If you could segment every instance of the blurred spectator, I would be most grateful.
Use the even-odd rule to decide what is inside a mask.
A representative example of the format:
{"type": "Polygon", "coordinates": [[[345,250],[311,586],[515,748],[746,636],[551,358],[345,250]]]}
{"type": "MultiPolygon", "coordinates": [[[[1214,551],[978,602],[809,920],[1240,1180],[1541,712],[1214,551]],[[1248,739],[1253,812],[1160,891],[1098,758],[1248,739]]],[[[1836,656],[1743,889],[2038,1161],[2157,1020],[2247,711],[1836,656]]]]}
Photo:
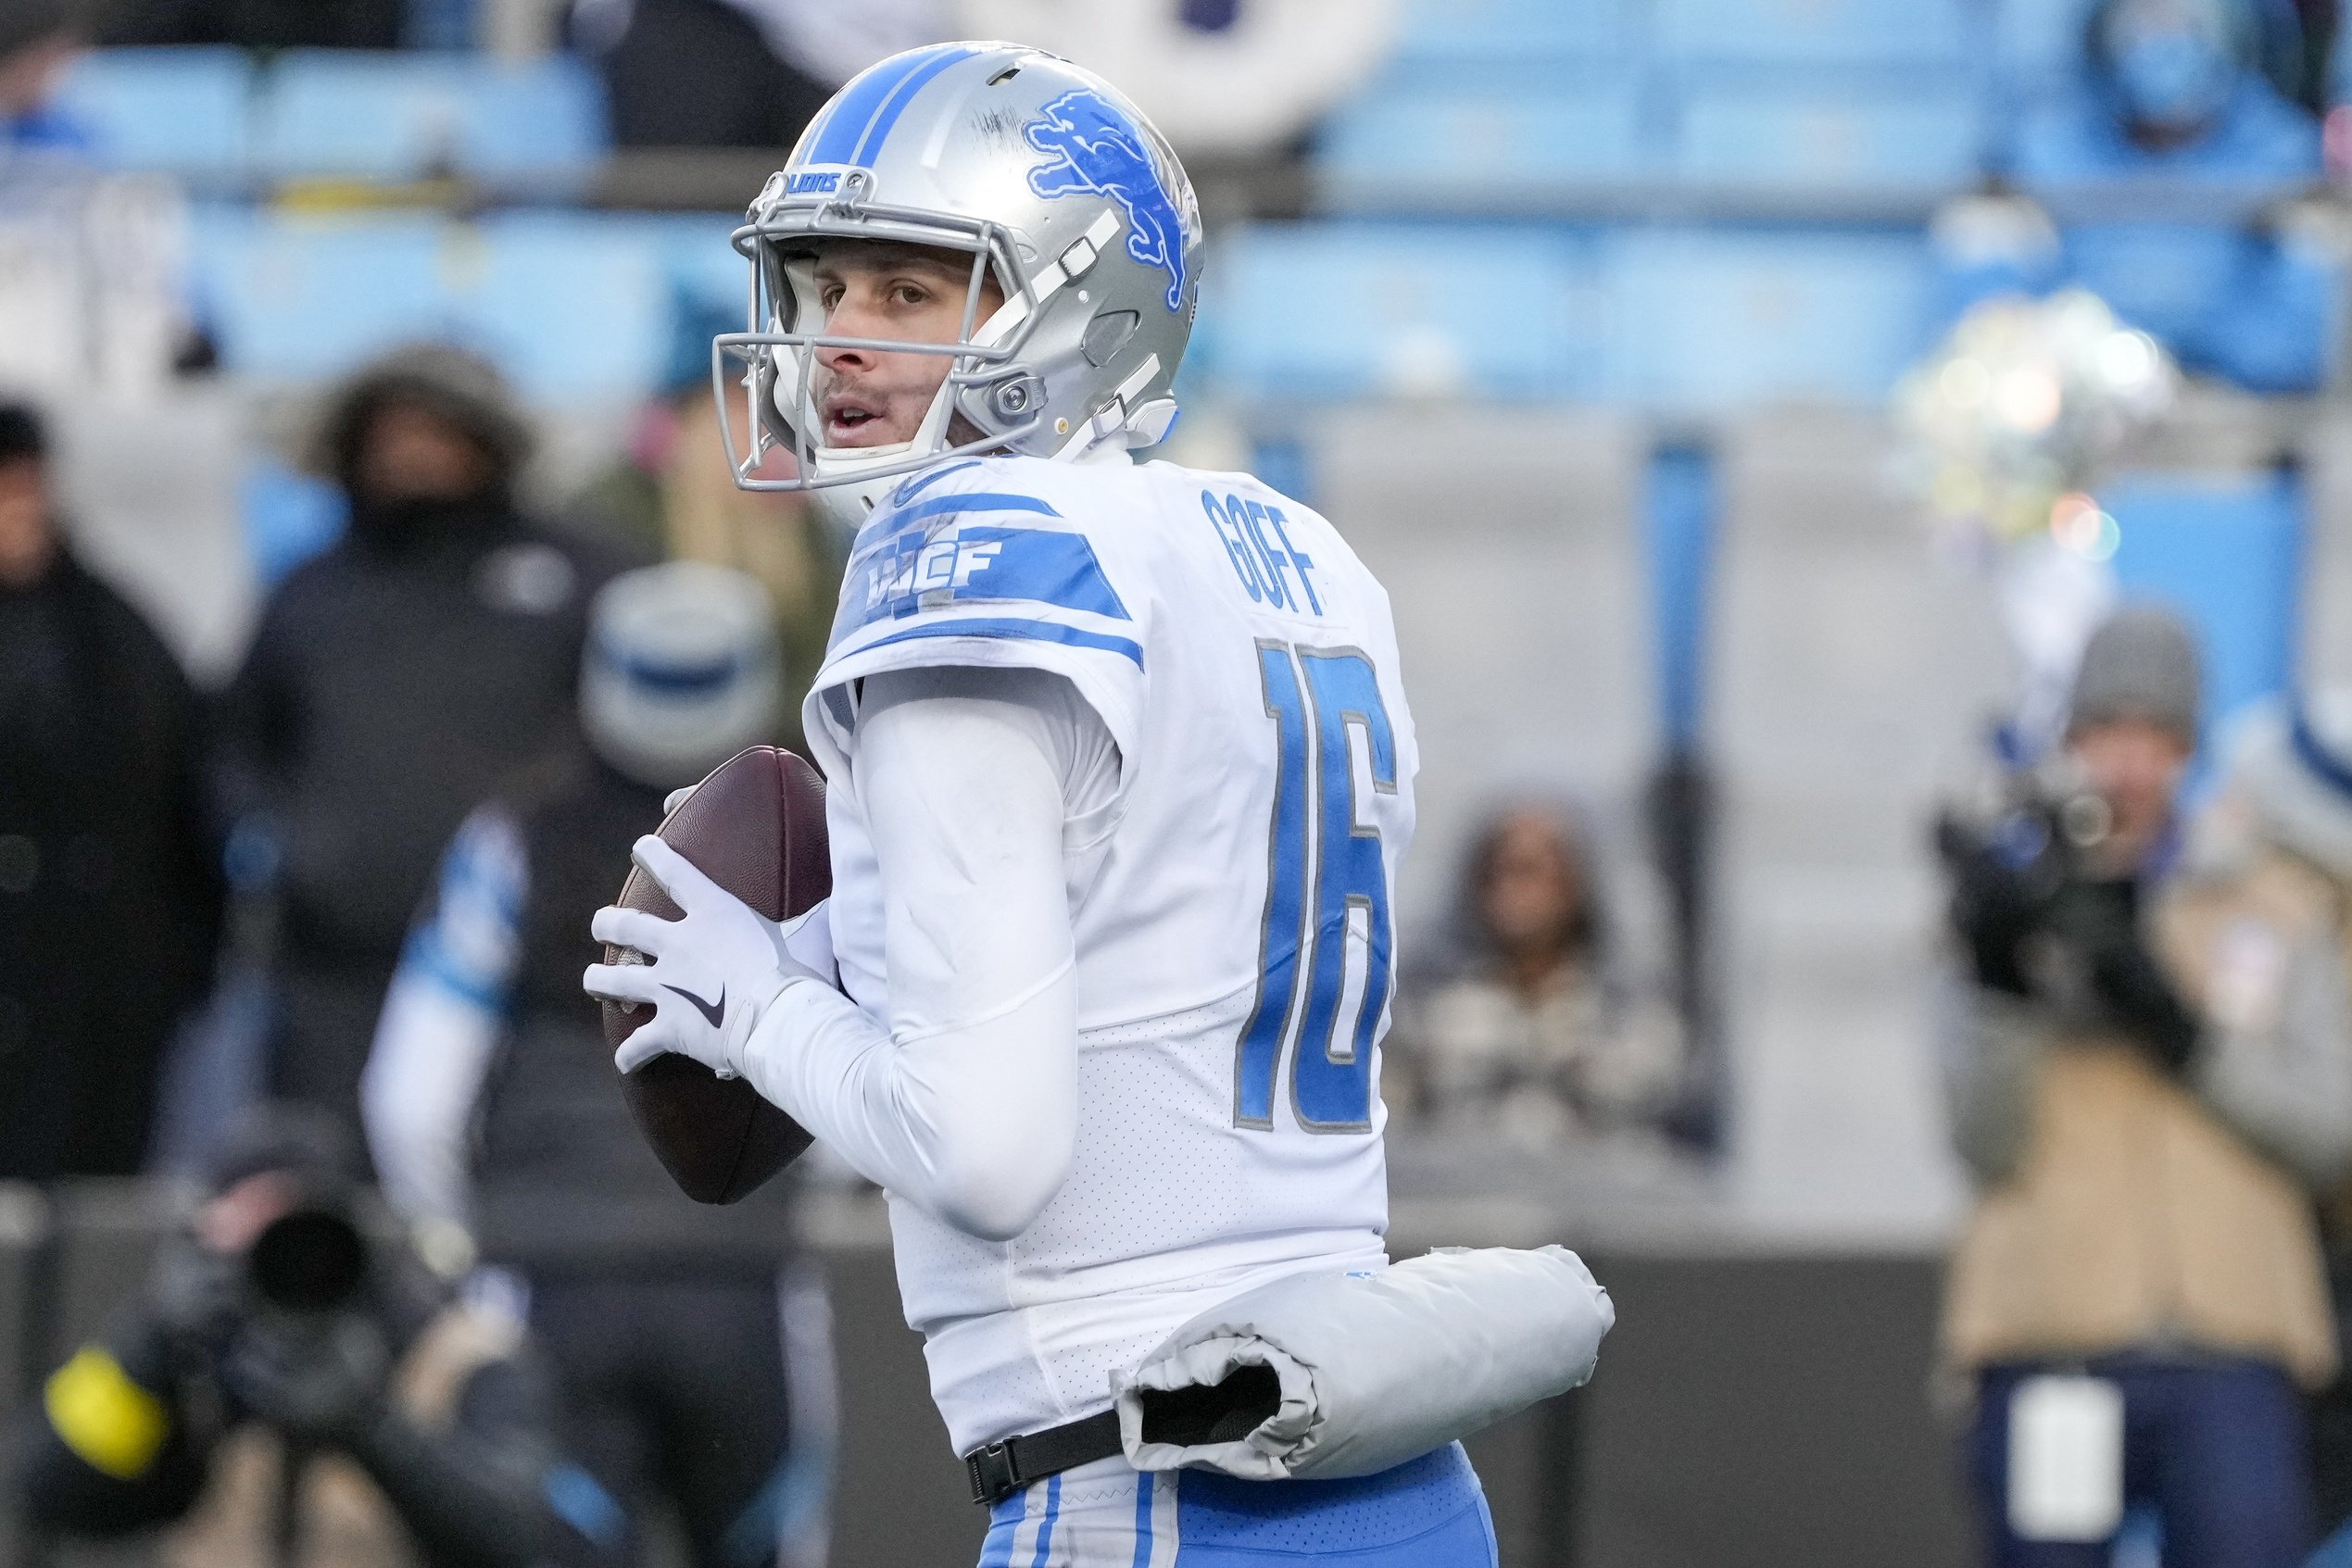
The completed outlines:
{"type": "Polygon", "coordinates": [[[211,976],[221,904],[215,853],[203,832],[199,709],[182,671],[138,612],[82,566],[60,533],[42,421],[27,406],[0,403],[0,1177],[127,1174],[141,1165],[161,1053],[178,1020],[201,996],[211,976]]]}
{"type": "Polygon", "coordinates": [[[0,152],[42,150],[79,152],[87,146],[87,132],[58,110],[53,103],[56,88],[81,41],[74,19],[64,0],[15,0],[0,13],[0,152]]]}
{"type": "Polygon", "coordinates": [[[1943,1339],[1950,1361],[1974,1380],[1971,1456],[1994,1563],[2101,1562],[2128,1505],[2158,1518],[2167,1568],[2296,1562],[2309,1525],[2303,1412],[2295,1386],[2324,1383],[2336,1360],[2310,1202],[2352,1160],[2352,1013],[2341,973],[2304,973],[2292,1008],[2279,1007],[2290,963],[2324,962],[2323,893],[2309,867],[2276,852],[2202,865],[2182,855],[2174,799],[2197,734],[2198,656],[2187,632],[2168,614],[2131,608],[2092,636],[2074,689],[2064,755],[1989,822],[1947,821],[1941,836],[1956,888],[1953,921],[1967,975],[1954,989],[1947,1049],[1954,1137],[1982,1194],[1950,1265],[1943,1339]]]}
{"type": "Polygon", "coordinates": [[[570,27],[573,44],[597,63],[609,91],[614,139],[622,146],[730,146],[788,149],[839,84],[883,57],[949,36],[937,0],[574,0],[570,27]]]}
{"type": "Polygon", "coordinates": [[[1497,812],[1476,839],[1465,872],[1455,923],[1462,935],[1457,953],[1426,981],[1402,988],[1395,1029],[1384,1048],[1383,1094],[1399,1126],[1502,1138],[1538,1150],[1569,1145],[1659,1145],[1684,1078],[1682,1035],[1664,1001],[1633,994],[1614,972],[1594,860],[1584,831],[1568,811],[1525,802],[1497,812]]]}
{"type": "Polygon", "coordinates": [[[411,0],[121,0],[110,9],[101,42],[116,45],[177,45],[228,44],[260,50],[305,47],[389,49],[402,44],[411,0]]]}
{"type": "MultiPolygon", "coordinates": [[[[824,524],[799,495],[743,491],[729,472],[711,378],[711,341],[718,333],[740,329],[741,317],[689,310],[680,332],[665,391],[642,410],[626,454],[572,499],[572,508],[585,522],[600,524],[638,547],[679,558],[731,567],[748,573],[766,589],[774,608],[785,694],[770,740],[800,749],[799,704],[824,654],[846,563],[847,541],[824,524]]],[[[779,449],[769,454],[772,465],[789,464],[790,455],[779,449]]]]}
{"type": "MultiPolygon", "coordinates": [[[[2237,726],[2216,801],[2198,824],[2198,858],[2263,891],[2262,899],[2239,913],[2212,1010],[2232,1021],[2232,1035],[2284,1049],[2305,1047],[2287,1062],[2300,1073],[2264,1072],[2260,1057],[2213,1077],[2245,1106],[2245,1114],[2283,1131],[2273,1141],[2288,1156],[2305,1148],[2316,1179],[2330,1176],[2322,1157],[2352,1117],[2352,1088],[2318,1074],[2343,1069],[2343,1053],[2308,1037],[2314,1022],[2343,1016],[2352,961],[2352,689],[2337,688],[2265,704],[2237,726]]],[[[2352,1379],[2342,1376],[2314,1403],[2312,1426],[2320,1520],[2331,1529],[2352,1524],[2352,1379]]],[[[2321,1223],[2329,1251],[2341,1347],[2352,1320],[2352,1185],[2337,1176],[2321,1210],[2321,1223]]],[[[2352,1563],[2352,1532],[2345,1532],[2330,1561],[2352,1563]]]]}
{"type": "Polygon", "coordinates": [[[2058,97],[2025,119],[2013,156],[2013,172],[2027,184],[2148,174],[2247,180],[2293,179],[2317,172],[2317,123],[2308,112],[2281,96],[2260,71],[2260,22],[2248,0],[2100,0],[2089,21],[2087,92],[2058,97]]]}
{"type": "Polygon", "coordinates": [[[584,1474],[559,1461],[549,1442],[539,1392],[511,1321],[458,1305],[405,1247],[366,1229],[358,1206],[351,1148],[330,1121],[261,1112],[225,1148],[188,1232],[166,1245],[140,1302],[104,1338],[84,1346],[49,1378],[28,1445],[24,1499],[32,1521],[73,1537],[107,1537],[168,1524],[159,1561],[191,1567],[269,1562],[332,1568],[416,1563],[431,1568],[534,1568],[554,1557],[593,1562],[614,1510],[584,1474]]]}
{"type": "Polygon", "coordinates": [[[252,647],[227,696],[221,786],[228,816],[278,848],[278,1022],[269,1073],[272,1095],[324,1107],[358,1124],[358,1082],[382,997],[440,850],[466,812],[517,771],[568,746],[588,596],[620,563],[578,535],[543,527],[521,512],[512,490],[529,443],[523,417],[489,365],[451,347],[401,349],[361,371],[329,398],[311,461],[350,497],[350,528],[334,546],[292,571],[268,598],[252,647]]]}
{"type": "Polygon", "coordinates": [[[773,733],[780,678],[766,595],[743,574],[698,563],[671,563],[622,575],[597,597],[581,696],[586,754],[550,776],[475,811],[457,835],[388,995],[365,1083],[369,1131],[388,1194],[412,1219],[472,1229],[483,1257],[525,1277],[532,1327],[560,1374],[569,1447],[623,1507],[630,1535],[665,1496],[685,1526],[697,1568],[754,1568],[786,1541],[790,1563],[821,1557],[826,1438],[806,1418],[828,1407],[831,1372],[822,1343],[794,1356],[806,1319],[783,1309],[779,1283],[792,1230],[786,1182],[727,1209],[698,1209],[683,1198],[631,1122],[596,1005],[580,992],[580,972],[601,956],[588,922],[619,892],[634,840],[661,820],[664,796],[773,733]],[[793,1364],[799,1411],[786,1402],[787,1357],[793,1364]]]}
{"type": "Polygon", "coordinates": [[[2333,373],[2341,325],[2346,240],[2332,208],[2294,199],[2248,217],[2248,200],[2229,191],[2291,195],[2318,180],[2322,161],[2318,122],[2263,79],[2246,0],[2105,0],[2093,16],[2082,90],[2032,104],[2023,117],[2005,172],[2027,194],[1967,197],[1940,215],[1932,235],[1952,313],[1995,294],[2084,286],[2168,346],[2186,369],[2263,392],[2312,391],[2333,373]],[[2054,224],[2034,204],[2049,198],[2067,215],[2069,192],[2122,180],[2211,191],[2215,219],[2054,224]]]}

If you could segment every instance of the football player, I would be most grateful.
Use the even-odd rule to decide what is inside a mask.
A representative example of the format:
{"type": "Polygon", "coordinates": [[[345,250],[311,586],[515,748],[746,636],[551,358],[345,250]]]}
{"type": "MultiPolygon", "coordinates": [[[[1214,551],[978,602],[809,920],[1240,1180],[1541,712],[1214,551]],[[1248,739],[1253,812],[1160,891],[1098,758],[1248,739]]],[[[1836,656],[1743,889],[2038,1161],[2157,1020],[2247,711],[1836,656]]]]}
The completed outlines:
{"type": "Polygon", "coordinates": [[[1492,1564],[1496,1548],[1479,1485],[1458,1444],[1356,1480],[1242,1481],[1199,1470],[1138,1473],[1122,1457],[1110,1382],[1199,1312],[1284,1275],[1383,1270],[1387,1201],[1377,1060],[1394,972],[1392,881],[1413,828],[1415,751],[1386,594],[1325,519],[1249,477],[1135,460],[1166,435],[1200,282],[1201,221],[1189,181],[1164,141],[1115,89],[1060,58],[1016,45],[959,43],[898,56],[850,82],[811,126],[736,238],[757,272],[754,330],[718,340],[723,362],[740,368],[755,434],[730,452],[744,483],[803,485],[859,529],[828,652],[805,713],[812,750],[826,772],[835,890],[826,909],[839,984],[788,957],[778,932],[653,837],[635,854],[686,912],[678,922],[608,908],[592,929],[652,962],[591,968],[587,989],[656,1009],[618,1057],[624,1072],[666,1050],[744,1077],[888,1193],[904,1311],[924,1337],[935,1399],[991,1516],[983,1563],[1214,1566],[1280,1551],[1357,1564],[1492,1564]],[[770,444],[794,451],[797,480],[759,478],[770,444]]]}

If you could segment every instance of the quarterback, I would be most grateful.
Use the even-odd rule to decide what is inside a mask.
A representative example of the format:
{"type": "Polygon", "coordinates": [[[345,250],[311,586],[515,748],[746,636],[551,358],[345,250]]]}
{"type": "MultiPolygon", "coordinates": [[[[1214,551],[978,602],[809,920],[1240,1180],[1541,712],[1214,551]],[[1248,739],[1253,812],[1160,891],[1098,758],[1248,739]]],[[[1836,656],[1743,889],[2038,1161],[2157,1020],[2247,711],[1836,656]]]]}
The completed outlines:
{"type": "Polygon", "coordinates": [[[624,1071],[670,1050],[744,1078],[887,1192],[904,1311],[924,1336],[935,1400],[991,1515],[983,1564],[1214,1568],[1279,1552],[1362,1565],[1491,1565],[1494,1540],[1480,1486],[1458,1444],[1351,1479],[1265,1479],[1129,1466],[1112,1417],[1113,1381],[1202,1311],[1291,1274],[1369,1277],[1386,1268],[1387,1198],[1377,1057],[1393,980],[1393,877],[1413,829],[1416,755],[1386,595],[1327,521],[1250,478],[1136,459],[1166,435],[1200,282],[1201,221],[1189,182],[1165,142],[1114,88],[1053,56],[1003,44],[951,44],[896,56],[850,82],[812,123],[736,238],[755,270],[753,330],[717,340],[751,428],[729,451],[746,484],[803,486],[859,530],[827,654],[804,715],[812,753],[829,777],[830,960],[723,893],[656,838],[635,852],[687,913],[676,922],[606,909],[593,930],[652,961],[589,970],[588,990],[656,1008],[619,1058],[624,1071]],[[792,451],[797,478],[765,478],[774,446],[792,451]]]}

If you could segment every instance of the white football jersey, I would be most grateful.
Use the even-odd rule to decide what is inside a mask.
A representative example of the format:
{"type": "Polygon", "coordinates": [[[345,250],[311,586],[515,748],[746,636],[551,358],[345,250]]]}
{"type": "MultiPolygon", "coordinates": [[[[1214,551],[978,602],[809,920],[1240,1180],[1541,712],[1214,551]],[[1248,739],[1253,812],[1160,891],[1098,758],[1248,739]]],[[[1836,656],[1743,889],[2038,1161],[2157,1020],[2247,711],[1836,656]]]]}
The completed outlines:
{"type": "MultiPolygon", "coordinates": [[[[1101,718],[1120,750],[1115,828],[1070,870],[1081,1059],[1075,1169],[1032,1228],[1004,1244],[972,1237],[893,1198],[897,1269],[908,1322],[925,1336],[934,1393],[959,1451],[1104,1409],[1113,1371],[1131,1368],[1183,1322],[1247,1286],[1301,1269],[1380,1266],[1388,1212],[1377,1054],[1395,979],[1394,877],[1413,828],[1416,756],[1386,594],[1326,520],[1248,477],[1174,467],[1000,458],[947,464],[903,483],[860,532],[826,661],[809,701],[806,731],[831,772],[855,765],[860,680],[881,671],[940,665],[1034,668],[1065,676],[1101,718]]],[[[881,888],[853,790],[828,792],[835,882],[831,924],[845,990],[875,1018],[888,1018],[881,888]]]]}

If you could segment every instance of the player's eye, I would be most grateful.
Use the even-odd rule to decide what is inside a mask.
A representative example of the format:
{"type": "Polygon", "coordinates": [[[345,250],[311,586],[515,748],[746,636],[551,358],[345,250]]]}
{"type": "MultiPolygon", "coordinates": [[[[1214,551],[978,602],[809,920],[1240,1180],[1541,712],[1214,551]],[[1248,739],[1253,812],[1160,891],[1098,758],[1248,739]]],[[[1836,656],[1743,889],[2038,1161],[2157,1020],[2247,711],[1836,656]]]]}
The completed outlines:
{"type": "Polygon", "coordinates": [[[931,296],[929,291],[920,285],[910,282],[901,282],[894,286],[892,295],[894,302],[905,307],[914,307],[926,303],[931,296]]]}
{"type": "Polygon", "coordinates": [[[828,283],[821,285],[818,291],[818,297],[821,308],[829,313],[837,307],[844,295],[844,289],[838,284],[828,283]]]}

